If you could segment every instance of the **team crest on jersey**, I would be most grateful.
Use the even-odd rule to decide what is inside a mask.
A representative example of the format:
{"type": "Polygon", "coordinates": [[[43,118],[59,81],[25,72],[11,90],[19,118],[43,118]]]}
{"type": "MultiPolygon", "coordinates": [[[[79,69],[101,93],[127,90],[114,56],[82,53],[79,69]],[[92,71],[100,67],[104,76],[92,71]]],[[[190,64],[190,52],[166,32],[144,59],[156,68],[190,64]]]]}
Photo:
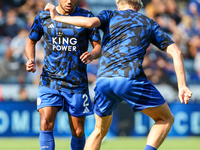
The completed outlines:
{"type": "Polygon", "coordinates": [[[74,26],[76,27],[75,28],[80,29],[82,28],[78,26],[74,26]]]}
{"type": "Polygon", "coordinates": [[[38,97],[37,100],[37,105],[40,105],[41,103],[41,98],[38,97]]]}

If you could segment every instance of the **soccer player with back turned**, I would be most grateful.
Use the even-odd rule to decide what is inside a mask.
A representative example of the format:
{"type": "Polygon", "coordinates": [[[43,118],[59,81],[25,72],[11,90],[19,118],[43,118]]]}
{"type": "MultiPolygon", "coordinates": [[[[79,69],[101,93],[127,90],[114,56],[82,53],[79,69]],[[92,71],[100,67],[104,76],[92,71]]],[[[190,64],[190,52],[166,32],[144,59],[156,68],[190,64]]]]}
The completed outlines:
{"type": "Polygon", "coordinates": [[[114,11],[110,10],[105,10],[101,12],[95,17],[88,18],[84,17],[65,17],[56,15],[54,6],[50,4],[47,5],[45,9],[51,11],[51,16],[54,20],[80,26],[90,28],[99,27],[104,33],[102,44],[102,56],[100,60],[100,65],[97,74],[97,80],[95,89],[94,108],[96,124],[94,130],[88,139],[85,146],[84,150],[99,150],[101,145],[102,139],[106,136],[112,121],[113,111],[121,101],[125,101],[129,104],[133,111],[140,111],[152,118],[155,122],[148,135],[145,150],[157,150],[168,134],[174,121],[174,118],[166,102],[159,92],[150,81],[148,81],[142,67],[142,63],[147,49],[151,43],[158,47],[161,50],[172,56],[177,77],[179,94],[179,98],[182,103],[188,104],[192,93],[186,85],[184,64],[183,63],[183,58],[181,52],[170,37],[166,33],[162,31],[160,27],[156,22],[142,14],[138,13],[139,9],[143,6],[141,0],[116,0],[118,10],[114,11]]]}
{"type": "MultiPolygon", "coordinates": [[[[68,113],[70,128],[72,133],[71,146],[71,150],[83,150],[85,143],[85,136],[84,132],[85,116],[93,114],[92,104],[89,96],[87,75],[86,68],[86,64],[90,62],[100,54],[101,50],[100,36],[98,30],[85,28],[55,21],[50,17],[50,13],[47,11],[40,11],[36,16],[30,31],[29,38],[25,46],[25,50],[28,60],[26,66],[28,72],[36,72],[35,55],[35,45],[43,36],[44,40],[44,65],[40,80],[40,84],[38,90],[37,109],[40,115],[40,130],[39,141],[41,150],[55,150],[55,145],[53,131],[55,121],[57,113],[61,108],[68,113]],[[89,40],[94,48],[91,53],[87,52],[89,40]],[[88,61],[84,63],[80,59],[85,59],[88,61]]],[[[75,6],[77,0],[59,0],[59,4],[56,8],[57,14],[61,16],[80,16],[91,17],[94,15],[89,11],[75,6]]]]}

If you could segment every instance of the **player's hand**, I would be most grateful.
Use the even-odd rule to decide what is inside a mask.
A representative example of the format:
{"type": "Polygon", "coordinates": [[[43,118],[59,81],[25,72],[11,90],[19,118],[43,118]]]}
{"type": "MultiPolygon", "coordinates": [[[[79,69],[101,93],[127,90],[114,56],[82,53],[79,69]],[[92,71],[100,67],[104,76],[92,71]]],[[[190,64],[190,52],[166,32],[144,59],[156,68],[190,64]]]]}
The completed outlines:
{"type": "Polygon", "coordinates": [[[49,3],[45,6],[44,10],[46,11],[50,11],[51,18],[54,19],[55,19],[55,18],[57,15],[56,9],[54,5],[50,3],[49,3]]]}
{"type": "Polygon", "coordinates": [[[189,88],[185,86],[185,87],[180,88],[179,91],[179,98],[181,103],[189,104],[188,103],[192,95],[192,93],[189,88]]]}
{"type": "Polygon", "coordinates": [[[86,64],[91,63],[89,62],[93,61],[94,58],[92,54],[88,52],[84,52],[80,57],[81,61],[86,64]]]}
{"type": "Polygon", "coordinates": [[[29,72],[33,72],[33,74],[36,70],[36,66],[35,61],[31,59],[32,60],[28,60],[26,64],[26,70],[29,72]]]}

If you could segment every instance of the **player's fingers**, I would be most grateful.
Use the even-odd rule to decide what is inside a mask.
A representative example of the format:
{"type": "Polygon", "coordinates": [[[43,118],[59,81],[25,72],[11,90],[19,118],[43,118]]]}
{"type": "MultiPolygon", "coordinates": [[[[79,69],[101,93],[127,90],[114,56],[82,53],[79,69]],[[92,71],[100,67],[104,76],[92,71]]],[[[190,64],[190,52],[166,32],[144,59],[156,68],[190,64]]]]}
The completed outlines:
{"type": "Polygon", "coordinates": [[[186,106],[188,104],[188,100],[186,100],[185,102],[186,106]]]}
{"type": "Polygon", "coordinates": [[[44,10],[46,11],[50,11],[48,7],[45,7],[44,10]]]}
{"type": "Polygon", "coordinates": [[[46,11],[50,11],[49,8],[49,3],[45,6],[44,10],[46,11]]]}
{"type": "Polygon", "coordinates": [[[28,73],[29,72],[33,72],[33,74],[36,70],[36,67],[29,67],[31,68],[27,68],[28,73]]]}
{"type": "Polygon", "coordinates": [[[32,70],[33,74],[36,70],[36,67],[35,66],[32,70]]]}
{"type": "Polygon", "coordinates": [[[32,60],[28,60],[26,64],[27,65],[31,65],[35,64],[34,60],[30,59],[32,60]]]}
{"type": "Polygon", "coordinates": [[[92,57],[86,57],[88,58],[81,61],[86,64],[87,64],[91,62],[93,60],[92,57]]]}
{"type": "Polygon", "coordinates": [[[179,95],[180,102],[183,103],[184,101],[184,99],[182,95],[179,95]]]}
{"type": "Polygon", "coordinates": [[[92,61],[89,59],[85,59],[81,61],[84,63],[87,64],[92,61]]]}
{"type": "Polygon", "coordinates": [[[186,92],[185,95],[188,95],[186,96],[190,97],[192,96],[192,92],[190,91],[186,92]]]}
{"type": "Polygon", "coordinates": [[[189,104],[188,103],[190,99],[188,97],[184,99],[185,104],[189,104]]]}
{"type": "Polygon", "coordinates": [[[26,69],[29,73],[30,72],[32,71],[32,67],[26,67],[26,69]]]}
{"type": "Polygon", "coordinates": [[[84,52],[80,57],[80,59],[82,59],[90,52],[84,52]]]}
{"type": "Polygon", "coordinates": [[[191,97],[191,95],[187,93],[185,93],[184,96],[184,100],[185,104],[189,104],[188,103],[191,97]]]}
{"type": "Polygon", "coordinates": [[[53,5],[50,3],[49,3],[45,6],[45,10],[48,11],[52,11],[54,9],[54,5],[53,5]]]}
{"type": "Polygon", "coordinates": [[[25,65],[30,68],[34,66],[34,64],[29,64],[31,63],[25,65]]]}
{"type": "Polygon", "coordinates": [[[36,67],[34,61],[35,60],[28,60],[26,64],[26,70],[29,72],[35,72],[36,71],[36,67]]]}
{"type": "Polygon", "coordinates": [[[88,57],[84,56],[81,60],[84,64],[87,60],[86,58],[88,57]]]}
{"type": "Polygon", "coordinates": [[[82,59],[81,59],[84,63],[87,62],[87,61],[92,59],[91,55],[89,54],[85,54],[87,55],[84,55],[82,59]]]}
{"type": "Polygon", "coordinates": [[[85,64],[89,64],[92,60],[89,60],[85,62],[85,64]]]}

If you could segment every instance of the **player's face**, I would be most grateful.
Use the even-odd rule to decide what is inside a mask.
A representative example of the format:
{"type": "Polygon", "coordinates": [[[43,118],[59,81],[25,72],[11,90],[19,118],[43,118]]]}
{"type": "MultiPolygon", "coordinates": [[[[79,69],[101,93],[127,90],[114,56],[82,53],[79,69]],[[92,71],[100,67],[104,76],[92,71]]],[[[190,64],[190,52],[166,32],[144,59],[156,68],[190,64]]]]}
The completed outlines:
{"type": "Polygon", "coordinates": [[[77,1],[78,0],[59,0],[59,8],[60,6],[63,12],[63,14],[69,14],[73,13],[73,12],[75,9],[76,8],[75,5],[77,1]]]}

